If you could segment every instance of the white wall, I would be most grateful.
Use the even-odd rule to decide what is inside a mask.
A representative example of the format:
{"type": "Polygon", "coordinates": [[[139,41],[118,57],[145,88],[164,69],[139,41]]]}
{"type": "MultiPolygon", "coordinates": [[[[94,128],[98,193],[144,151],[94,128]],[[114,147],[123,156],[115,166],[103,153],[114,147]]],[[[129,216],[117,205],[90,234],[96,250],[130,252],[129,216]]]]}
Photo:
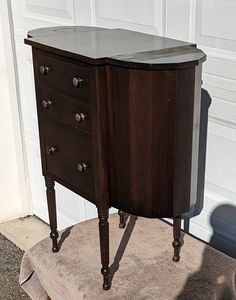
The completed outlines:
{"type": "MultiPolygon", "coordinates": [[[[39,27],[63,25],[88,25],[108,27],[120,27],[195,42],[207,53],[208,58],[203,68],[204,89],[209,92],[212,102],[209,113],[206,177],[205,185],[204,206],[200,215],[193,218],[190,223],[190,232],[206,241],[210,241],[214,232],[218,244],[225,245],[236,253],[236,217],[232,213],[236,208],[236,82],[236,32],[236,2],[231,0],[97,0],[54,0],[50,1],[40,0],[12,0],[14,33],[19,79],[19,87],[22,116],[22,132],[26,149],[27,162],[31,192],[34,205],[34,213],[46,220],[47,214],[44,185],[41,173],[34,91],[31,51],[29,46],[24,45],[23,39],[27,35],[27,30],[39,27]]],[[[59,218],[60,228],[91,217],[96,216],[96,209],[81,198],[57,185],[59,218]]]]}
{"type": "Polygon", "coordinates": [[[1,136],[0,145],[0,223],[12,219],[17,218],[22,216],[22,212],[21,199],[19,191],[18,180],[18,176],[16,158],[14,137],[13,128],[13,123],[10,106],[9,95],[7,74],[6,67],[7,69],[3,44],[2,27],[0,22],[0,108],[0,138],[1,136]]]}

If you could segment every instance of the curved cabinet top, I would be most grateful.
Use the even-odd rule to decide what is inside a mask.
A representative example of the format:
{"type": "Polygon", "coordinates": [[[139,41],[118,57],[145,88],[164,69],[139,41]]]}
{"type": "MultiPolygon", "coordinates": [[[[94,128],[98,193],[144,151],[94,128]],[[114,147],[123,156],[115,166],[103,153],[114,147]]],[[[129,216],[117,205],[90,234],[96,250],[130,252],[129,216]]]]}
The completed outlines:
{"type": "Polygon", "coordinates": [[[52,27],[33,30],[28,32],[28,37],[25,42],[33,47],[70,58],[76,59],[80,61],[94,65],[113,65],[130,68],[147,69],[180,69],[187,68],[198,65],[201,62],[205,61],[206,57],[204,52],[197,48],[195,44],[158,36],[151,35],[133,31],[121,29],[107,29],[98,27],[76,26],[68,26],[64,27],[52,27]]]}

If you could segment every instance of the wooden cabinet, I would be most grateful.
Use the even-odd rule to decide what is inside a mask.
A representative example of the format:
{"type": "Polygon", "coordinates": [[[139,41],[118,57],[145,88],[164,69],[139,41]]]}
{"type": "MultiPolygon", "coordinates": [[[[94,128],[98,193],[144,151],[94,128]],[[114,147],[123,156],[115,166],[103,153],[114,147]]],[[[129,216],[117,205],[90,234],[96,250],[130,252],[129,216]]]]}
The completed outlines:
{"type": "Polygon", "coordinates": [[[33,47],[34,66],[43,174],[46,182],[53,251],[58,252],[57,238],[56,207],[54,181],[58,182],[95,204],[98,210],[103,282],[103,289],[109,289],[109,240],[108,209],[112,206],[119,209],[120,221],[120,228],[124,228],[124,213],[152,218],[163,217],[174,217],[174,223],[174,261],[178,261],[181,244],[180,235],[180,215],[190,210],[194,203],[190,200],[191,184],[191,170],[197,166],[192,164],[192,148],[193,138],[198,132],[198,127],[194,125],[194,112],[199,106],[199,99],[201,84],[201,67],[206,55],[193,44],[120,29],[111,29],[74,27],[70,32],[56,28],[31,31],[25,42],[33,47]]]}

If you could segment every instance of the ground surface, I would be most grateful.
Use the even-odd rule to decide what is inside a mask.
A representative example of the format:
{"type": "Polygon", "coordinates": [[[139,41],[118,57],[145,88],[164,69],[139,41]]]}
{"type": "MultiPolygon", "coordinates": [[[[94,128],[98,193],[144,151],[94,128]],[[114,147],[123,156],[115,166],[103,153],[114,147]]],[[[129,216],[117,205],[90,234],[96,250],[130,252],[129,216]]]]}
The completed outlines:
{"type": "Polygon", "coordinates": [[[4,235],[7,239],[11,241],[16,245],[22,250],[26,250],[30,248],[43,239],[49,236],[50,231],[49,226],[35,216],[29,216],[31,217],[17,219],[0,224],[0,233],[4,235]]]}
{"type": "Polygon", "coordinates": [[[19,300],[24,299],[26,300],[31,299],[27,295],[20,287],[18,282],[19,278],[19,272],[21,260],[24,252],[11,242],[5,237],[0,233],[0,300],[19,300]]]}

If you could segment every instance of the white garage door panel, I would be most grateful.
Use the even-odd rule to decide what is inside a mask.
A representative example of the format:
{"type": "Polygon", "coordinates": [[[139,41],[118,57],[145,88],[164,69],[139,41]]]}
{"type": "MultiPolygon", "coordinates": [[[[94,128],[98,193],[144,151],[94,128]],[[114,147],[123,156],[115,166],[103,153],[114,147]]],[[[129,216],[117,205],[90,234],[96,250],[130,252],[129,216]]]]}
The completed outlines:
{"type": "Polygon", "coordinates": [[[35,99],[35,91],[33,77],[34,79],[31,49],[25,45],[21,43],[16,42],[16,50],[18,66],[19,84],[21,104],[22,120],[23,124],[24,136],[28,132],[31,138],[36,139],[38,136],[37,128],[38,128],[37,122],[36,103],[35,101],[30,101],[30,99],[35,99]]]}
{"type": "Polygon", "coordinates": [[[212,97],[212,103],[210,108],[210,112],[211,116],[225,120],[231,121],[232,122],[236,122],[236,103],[234,103],[220,99],[216,98],[217,97],[212,97]]]}
{"type": "Polygon", "coordinates": [[[231,102],[235,102],[236,85],[236,81],[232,79],[225,78],[211,74],[203,73],[203,77],[204,85],[205,85],[209,88],[214,87],[214,95],[222,98],[228,100],[226,99],[233,101],[231,102]],[[215,94],[216,92],[217,90],[219,94],[215,94]]]}
{"type": "Polygon", "coordinates": [[[40,2],[35,0],[29,0],[24,2],[23,11],[23,16],[26,18],[35,18],[39,20],[45,21],[48,20],[50,23],[54,18],[54,21],[60,22],[62,21],[66,23],[74,23],[75,21],[75,12],[74,1],[72,0],[65,0],[61,1],[53,0],[48,1],[46,0],[45,1],[41,0],[40,2]],[[47,16],[48,16],[49,19],[47,19],[47,16]]]}
{"type": "Polygon", "coordinates": [[[76,23],[75,16],[75,0],[62,0],[58,1],[54,0],[49,1],[43,0],[38,1],[34,0],[12,0],[12,7],[15,27],[20,28],[32,28],[30,29],[41,27],[63,24],[66,25],[72,25],[76,23]]]}
{"type": "MultiPolygon", "coordinates": [[[[236,222],[235,214],[236,212],[236,158],[235,154],[236,148],[236,37],[235,33],[236,23],[235,12],[236,8],[235,1],[201,0],[196,2],[196,42],[205,50],[208,55],[207,62],[204,64],[203,71],[204,88],[208,90],[212,100],[212,104],[209,111],[209,124],[207,154],[206,179],[204,205],[202,213],[191,221],[211,231],[214,226],[214,234],[212,243],[230,254],[235,256],[236,250],[236,240],[235,236],[236,222]],[[209,221],[207,224],[207,215],[209,221]]],[[[204,238],[204,232],[201,236],[201,229],[197,235],[204,238]]]]}
{"type": "Polygon", "coordinates": [[[95,15],[95,22],[97,26],[106,27],[119,27],[137,31],[159,34],[159,35],[163,33],[163,14],[162,14],[164,5],[162,0],[157,0],[122,0],[118,1],[114,0],[96,0],[94,9],[95,15]]]}
{"type": "Polygon", "coordinates": [[[186,40],[186,42],[189,38],[189,33],[188,29],[190,25],[189,10],[189,0],[169,0],[165,1],[165,35],[172,38],[172,37],[176,39],[186,40]]]}
{"type": "Polygon", "coordinates": [[[222,78],[232,81],[232,85],[233,83],[235,88],[236,85],[236,82],[233,80],[236,80],[236,61],[231,61],[226,59],[228,58],[217,59],[213,57],[209,56],[206,63],[204,64],[203,71],[205,73],[221,77],[222,78]]]}
{"type": "Polygon", "coordinates": [[[235,257],[236,249],[236,233],[235,210],[231,208],[235,206],[235,193],[233,196],[230,192],[223,189],[210,183],[206,183],[206,189],[204,203],[204,209],[201,214],[193,218],[192,219],[190,225],[190,232],[194,235],[206,241],[209,241],[215,246],[226,253],[235,257]],[[217,193],[209,192],[214,189],[217,193]],[[228,197],[224,196],[227,195],[228,197]]]}
{"type": "MultiPolygon", "coordinates": [[[[236,17],[236,2],[232,0],[223,1],[219,0],[124,0],[59,0],[55,1],[37,0],[12,0],[15,37],[17,42],[17,50],[24,133],[26,141],[26,149],[29,168],[29,177],[35,213],[47,220],[47,213],[44,184],[41,176],[36,114],[33,85],[30,48],[23,45],[23,40],[27,30],[38,27],[79,24],[84,25],[93,25],[107,27],[120,27],[154,34],[165,35],[174,38],[196,42],[208,55],[207,61],[203,66],[203,88],[207,90],[210,95],[212,102],[209,112],[206,177],[204,205],[201,214],[191,219],[190,224],[190,232],[206,241],[210,241],[213,233],[211,220],[214,220],[214,243],[229,253],[236,250],[236,219],[230,212],[236,210],[236,76],[236,17]]],[[[59,220],[60,227],[67,226],[75,222],[96,216],[96,207],[62,187],[57,185],[59,220]]]]}
{"type": "Polygon", "coordinates": [[[156,21],[156,0],[118,0],[120,1],[112,0],[100,0],[96,2],[96,15],[101,18],[112,19],[116,21],[121,21],[123,22],[139,24],[147,26],[153,26],[156,21]]]}
{"type": "Polygon", "coordinates": [[[25,8],[26,11],[44,15],[51,15],[49,16],[55,15],[55,10],[57,15],[57,16],[61,18],[66,17],[70,17],[74,15],[74,1],[72,0],[60,0],[62,1],[54,0],[50,0],[50,2],[47,0],[41,0],[40,2],[37,0],[25,0],[27,1],[23,1],[25,8]]]}
{"type": "Polygon", "coordinates": [[[236,174],[236,170],[234,162],[236,150],[236,140],[231,140],[220,135],[212,134],[211,131],[208,135],[208,153],[207,158],[206,177],[208,181],[218,186],[220,186],[236,194],[236,186],[235,182],[236,174]]]}
{"type": "Polygon", "coordinates": [[[236,82],[234,81],[232,81],[224,80],[220,79],[222,88],[218,88],[219,84],[217,86],[217,80],[211,76],[205,74],[203,77],[204,78],[208,78],[206,79],[208,83],[209,84],[204,84],[205,87],[212,97],[221,98],[219,99],[227,100],[234,103],[236,102],[236,82]]]}
{"type": "Polygon", "coordinates": [[[202,3],[201,8],[202,25],[201,28],[201,35],[223,39],[232,40],[236,40],[236,34],[235,30],[228,30],[235,27],[236,4],[235,0],[202,0],[201,3],[202,3]]]}
{"type": "Polygon", "coordinates": [[[236,51],[236,34],[234,29],[235,27],[235,18],[236,2],[233,0],[227,0],[223,1],[219,0],[197,0],[196,3],[196,41],[200,44],[205,46],[232,51],[236,51]]]}

